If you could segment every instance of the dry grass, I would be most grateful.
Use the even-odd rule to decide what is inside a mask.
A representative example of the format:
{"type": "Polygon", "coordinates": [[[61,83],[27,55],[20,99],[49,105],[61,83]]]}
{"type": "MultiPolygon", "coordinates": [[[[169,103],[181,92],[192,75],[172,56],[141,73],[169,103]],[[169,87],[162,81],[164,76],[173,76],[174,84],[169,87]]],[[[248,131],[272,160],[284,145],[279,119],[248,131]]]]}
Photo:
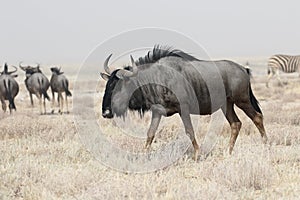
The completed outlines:
{"type": "MultiPolygon", "coordinates": [[[[22,88],[16,103],[19,111],[12,115],[0,114],[0,199],[124,199],[252,199],[297,199],[300,195],[300,83],[293,79],[283,88],[273,86],[268,90],[264,85],[264,79],[255,79],[253,86],[254,92],[260,101],[265,117],[265,124],[269,138],[270,145],[262,145],[259,133],[250,120],[241,111],[237,112],[244,124],[232,155],[228,155],[228,146],[230,131],[229,126],[226,124],[212,153],[204,160],[197,162],[192,161],[190,151],[174,164],[156,172],[140,174],[119,172],[104,166],[94,158],[92,154],[83,146],[77,133],[72,114],[68,115],[49,115],[39,116],[38,108],[30,109],[27,95],[22,88]]],[[[147,127],[150,121],[150,114],[141,120],[137,115],[133,116],[135,123],[129,127],[136,130],[132,135],[123,134],[111,121],[105,120],[100,117],[100,107],[101,101],[97,101],[96,113],[108,139],[128,151],[141,152],[144,145],[147,127]]],[[[159,128],[153,147],[153,151],[173,140],[182,129],[182,125],[177,115],[163,120],[162,124],[159,128]]],[[[201,144],[210,117],[193,117],[194,121],[199,123],[201,128],[197,132],[198,140],[201,144]]],[[[120,120],[120,127],[128,127],[120,120]]]]}

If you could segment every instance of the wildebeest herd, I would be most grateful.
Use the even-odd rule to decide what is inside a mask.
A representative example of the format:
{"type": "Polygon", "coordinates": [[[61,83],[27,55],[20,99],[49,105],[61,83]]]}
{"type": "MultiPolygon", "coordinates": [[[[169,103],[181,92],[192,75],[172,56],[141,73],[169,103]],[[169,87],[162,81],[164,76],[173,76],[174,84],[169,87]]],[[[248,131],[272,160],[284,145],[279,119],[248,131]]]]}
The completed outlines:
{"type": "MultiPolygon", "coordinates": [[[[25,81],[25,85],[29,93],[31,106],[34,106],[33,99],[33,94],[39,99],[40,113],[42,114],[46,114],[46,104],[45,99],[50,100],[50,97],[48,95],[47,90],[51,87],[53,101],[52,104],[52,114],[54,111],[54,102],[55,98],[54,93],[57,92],[58,94],[59,111],[60,115],[63,111],[63,99],[62,92],[65,92],[65,98],[67,102],[67,96],[71,96],[71,93],[68,88],[69,86],[68,80],[58,68],[56,67],[51,68],[52,76],[50,82],[46,76],[42,72],[40,68],[39,63],[36,67],[28,66],[23,66],[20,62],[19,66],[25,73],[26,76],[25,81]]],[[[16,110],[14,99],[19,91],[19,86],[16,80],[14,78],[18,76],[13,74],[17,71],[17,67],[11,66],[16,70],[8,72],[8,66],[5,62],[4,66],[4,70],[0,76],[0,95],[2,106],[3,111],[6,112],[6,105],[5,100],[8,100],[10,113],[11,113],[13,109],[16,110]]],[[[66,111],[68,114],[68,105],[66,102],[66,111]]]]}
{"type": "MultiPolygon", "coordinates": [[[[106,73],[100,73],[102,78],[107,81],[102,104],[102,116],[107,119],[116,116],[126,116],[127,111],[139,111],[141,118],[147,110],[152,112],[152,118],[147,134],[146,149],[150,148],[162,116],[168,117],[178,113],[183,123],[186,133],[189,137],[194,147],[194,159],[197,159],[200,148],[195,137],[190,115],[209,115],[221,109],[230,125],[231,129],[231,135],[229,143],[229,154],[232,151],[242,125],[234,109],[234,105],[241,109],[253,122],[260,132],[263,142],[267,143],[267,136],[263,122],[263,115],[258,102],[251,89],[250,76],[250,70],[234,62],[226,60],[214,61],[200,60],[180,50],[155,46],[147,55],[136,60],[131,57],[131,66],[127,66],[121,69],[111,70],[108,64],[112,54],[104,61],[104,69],[106,73]]],[[[69,83],[60,68],[51,67],[52,76],[50,80],[43,74],[39,66],[23,66],[21,62],[19,66],[26,74],[25,84],[29,93],[31,105],[33,106],[33,94],[38,98],[41,114],[46,113],[46,106],[45,99],[50,100],[47,90],[51,87],[52,95],[52,108],[56,99],[54,93],[58,93],[59,113],[63,112],[64,99],[62,93],[65,93],[66,112],[69,113],[67,97],[72,96],[69,90],[69,83]]],[[[9,110],[16,109],[14,100],[19,90],[18,84],[15,80],[17,68],[13,66],[13,71],[8,71],[8,67],[6,63],[0,77],[0,96],[3,110],[6,110],[5,100],[9,101],[9,110]]],[[[277,55],[270,58],[268,69],[268,74],[278,74],[279,69],[285,72],[294,72],[299,70],[300,61],[299,57],[277,55]]],[[[267,86],[271,76],[269,75],[267,86]]]]}

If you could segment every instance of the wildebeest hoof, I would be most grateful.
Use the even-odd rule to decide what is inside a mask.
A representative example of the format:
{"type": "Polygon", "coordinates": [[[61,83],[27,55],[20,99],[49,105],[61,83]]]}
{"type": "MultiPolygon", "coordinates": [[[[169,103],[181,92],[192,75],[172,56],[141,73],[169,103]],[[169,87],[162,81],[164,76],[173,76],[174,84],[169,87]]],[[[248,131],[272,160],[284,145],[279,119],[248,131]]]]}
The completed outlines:
{"type": "Polygon", "coordinates": [[[54,108],[51,112],[51,114],[54,114],[54,108]]]}
{"type": "Polygon", "coordinates": [[[265,135],[262,139],[263,143],[266,144],[268,143],[268,139],[265,135]]]}
{"type": "Polygon", "coordinates": [[[197,148],[194,152],[193,159],[196,163],[198,161],[198,157],[199,151],[197,148]]]}

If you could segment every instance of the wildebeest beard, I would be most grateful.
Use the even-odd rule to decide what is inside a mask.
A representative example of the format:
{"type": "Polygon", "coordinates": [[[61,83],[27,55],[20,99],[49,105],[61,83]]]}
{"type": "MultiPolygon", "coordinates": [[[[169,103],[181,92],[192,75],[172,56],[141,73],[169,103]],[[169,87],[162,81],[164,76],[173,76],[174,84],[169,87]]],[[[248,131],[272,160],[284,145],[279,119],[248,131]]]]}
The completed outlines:
{"type": "Polygon", "coordinates": [[[150,111],[153,105],[160,105],[160,108],[164,108],[164,112],[160,114],[167,116],[170,116],[180,111],[180,105],[175,95],[171,90],[164,86],[156,84],[148,84],[136,88],[132,93],[129,99],[129,93],[127,97],[122,95],[115,94],[112,101],[112,109],[114,114],[118,117],[125,117],[128,110],[135,111],[139,113],[140,117],[143,117],[145,112],[150,111]]]}

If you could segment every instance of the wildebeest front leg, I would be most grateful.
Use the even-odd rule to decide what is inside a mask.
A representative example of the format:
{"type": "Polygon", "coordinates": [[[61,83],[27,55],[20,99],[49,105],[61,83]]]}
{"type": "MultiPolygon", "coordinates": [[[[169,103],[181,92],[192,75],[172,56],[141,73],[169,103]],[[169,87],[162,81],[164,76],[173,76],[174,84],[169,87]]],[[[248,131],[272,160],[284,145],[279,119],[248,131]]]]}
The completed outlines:
{"type": "Polygon", "coordinates": [[[184,125],[186,134],[190,137],[190,139],[192,142],[194,149],[194,160],[197,161],[198,157],[199,150],[199,146],[196,141],[194,132],[190,116],[190,114],[187,108],[182,107],[182,111],[180,115],[184,125]]]}
{"type": "Polygon", "coordinates": [[[149,149],[151,145],[155,135],[155,133],[159,125],[161,118],[161,114],[157,113],[159,112],[152,111],[152,117],[150,126],[147,133],[147,139],[145,147],[147,149],[149,149]]]}
{"type": "Polygon", "coordinates": [[[33,107],[34,106],[32,94],[30,91],[29,93],[31,105],[33,107]]]}

